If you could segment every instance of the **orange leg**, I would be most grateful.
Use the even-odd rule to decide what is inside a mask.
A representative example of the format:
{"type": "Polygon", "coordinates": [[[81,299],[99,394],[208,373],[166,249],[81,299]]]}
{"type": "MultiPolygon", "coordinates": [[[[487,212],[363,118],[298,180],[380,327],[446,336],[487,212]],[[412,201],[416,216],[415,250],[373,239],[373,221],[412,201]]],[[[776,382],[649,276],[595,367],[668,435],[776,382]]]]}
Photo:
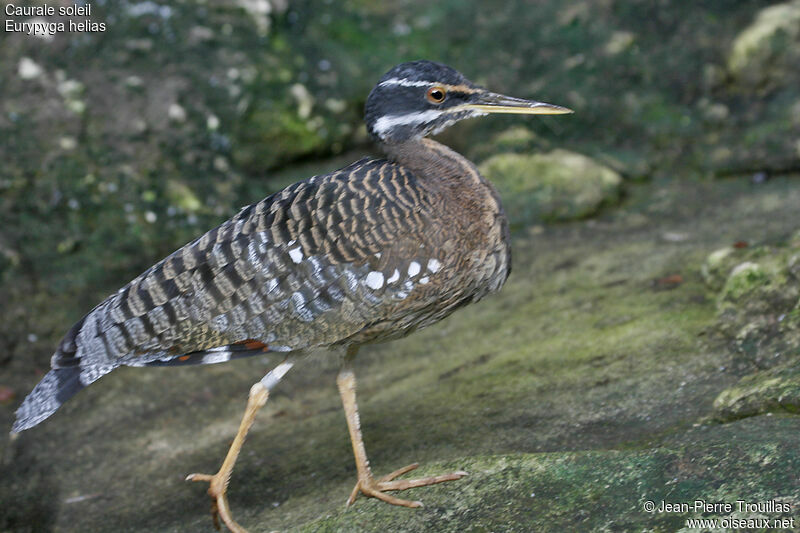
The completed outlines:
{"type": "Polygon", "coordinates": [[[291,367],[293,363],[283,362],[251,387],[247,405],[238,431],[218,472],[214,475],[194,473],[186,477],[186,481],[202,481],[209,482],[208,493],[212,500],[212,516],[215,526],[218,530],[220,518],[230,531],[234,533],[248,533],[232,517],[228,503],[226,493],[232,471],[248,432],[254,421],[257,412],[264,406],[268,399],[270,390],[274,387],[291,367]]]}
{"type": "Polygon", "coordinates": [[[350,360],[356,351],[351,349],[348,353],[345,364],[337,376],[337,383],[345,412],[358,474],[358,480],[347,501],[348,506],[352,504],[360,493],[370,497],[374,497],[391,504],[408,507],[422,507],[422,502],[399,499],[385,492],[394,491],[430,485],[459,479],[468,473],[460,471],[442,475],[408,480],[395,480],[393,479],[419,467],[417,463],[406,466],[376,480],[372,474],[363,441],[355,393],[356,385],[355,375],[350,365],[350,360]]]}

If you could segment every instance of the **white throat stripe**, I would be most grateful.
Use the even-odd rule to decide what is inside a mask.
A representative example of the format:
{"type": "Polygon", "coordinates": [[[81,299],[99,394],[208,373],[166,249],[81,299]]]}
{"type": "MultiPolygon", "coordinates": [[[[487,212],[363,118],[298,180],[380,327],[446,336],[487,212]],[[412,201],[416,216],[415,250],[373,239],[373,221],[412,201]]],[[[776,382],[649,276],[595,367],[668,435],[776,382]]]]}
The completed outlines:
{"type": "Polygon", "coordinates": [[[376,121],[373,129],[375,133],[381,136],[387,132],[398,126],[419,123],[426,123],[431,121],[443,114],[442,110],[426,110],[426,111],[410,113],[402,115],[390,115],[382,116],[376,121]]]}

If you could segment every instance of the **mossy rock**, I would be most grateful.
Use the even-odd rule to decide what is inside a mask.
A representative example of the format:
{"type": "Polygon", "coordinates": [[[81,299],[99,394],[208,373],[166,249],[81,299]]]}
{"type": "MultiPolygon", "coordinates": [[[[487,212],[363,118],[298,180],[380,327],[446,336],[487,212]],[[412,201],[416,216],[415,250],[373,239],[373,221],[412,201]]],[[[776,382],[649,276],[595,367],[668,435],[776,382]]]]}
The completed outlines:
{"type": "MultiPolygon", "coordinates": [[[[411,511],[361,497],[350,509],[343,505],[355,482],[352,452],[335,387],[338,358],[323,354],[304,359],[276,389],[251,430],[232,477],[229,495],[235,518],[253,533],[261,531],[676,531],[683,527],[684,516],[643,512],[643,500],[765,501],[774,497],[800,503],[796,480],[786,473],[800,469],[797,445],[800,417],[787,413],[749,417],[728,424],[693,425],[714,414],[713,400],[743,375],[731,369],[729,346],[704,333],[716,320],[716,307],[697,273],[705,254],[731,240],[719,227],[742,233],[758,227],[767,235],[789,235],[800,193],[793,179],[774,179],[755,189],[725,180],[708,189],[704,183],[676,182],[633,187],[620,210],[595,221],[552,225],[535,234],[522,231],[514,237],[514,270],[502,292],[404,340],[364,348],[357,359],[361,421],[369,457],[376,476],[418,460],[420,477],[464,469],[471,475],[461,481],[411,490],[398,496],[423,501],[426,507],[411,511]],[[684,279],[671,290],[658,290],[653,281],[678,272],[684,279]],[[668,230],[693,237],[666,244],[660,237],[668,230]],[[664,200],[653,213],[655,195],[664,200]],[[745,204],[753,210],[730,208],[745,204]]],[[[0,531],[173,532],[212,531],[205,485],[185,483],[186,473],[215,471],[236,432],[250,385],[277,361],[267,355],[220,365],[155,369],[121,368],[82,391],[49,420],[11,442],[1,433],[0,501],[13,503],[0,510],[0,531]]],[[[19,401],[39,377],[28,364],[8,367],[3,385],[12,387],[19,401]]],[[[10,428],[16,403],[0,404],[0,424],[10,428]]],[[[69,321],[53,312],[39,317],[55,330],[69,321]]],[[[765,261],[743,253],[741,261],[765,261]]]]}
{"type": "Polygon", "coordinates": [[[701,268],[701,273],[706,284],[711,288],[715,290],[720,290],[725,284],[729,274],[738,259],[740,261],[741,255],[737,255],[737,249],[732,246],[717,249],[709,255],[701,268]]]}
{"type": "Polygon", "coordinates": [[[702,267],[702,273],[708,284],[715,286],[727,267],[730,271],[718,296],[718,309],[722,312],[729,308],[734,307],[749,314],[772,311],[786,313],[794,306],[800,292],[797,281],[789,271],[795,263],[789,249],[762,247],[752,251],[745,255],[749,260],[742,261],[740,254],[738,264],[732,268],[728,266],[736,256],[733,251],[721,249],[711,254],[702,267]]]}
{"type": "Polygon", "coordinates": [[[565,150],[555,150],[545,154],[526,155],[509,153],[493,156],[480,165],[480,171],[498,188],[512,227],[541,221],[563,221],[584,218],[597,212],[603,205],[615,202],[619,198],[622,179],[618,173],[586,156],[565,150]]]}
{"type": "Polygon", "coordinates": [[[611,148],[596,157],[600,162],[618,172],[628,180],[639,182],[645,181],[649,179],[653,171],[652,165],[643,154],[636,150],[616,149],[611,148]]]}
{"type": "Polygon", "coordinates": [[[489,142],[479,143],[469,147],[469,155],[471,159],[480,160],[487,159],[498,154],[514,153],[521,154],[529,154],[535,151],[543,151],[551,149],[551,143],[546,137],[538,135],[528,127],[521,125],[516,125],[502,131],[492,136],[489,142]]]}
{"type": "Polygon", "coordinates": [[[800,350],[800,282],[795,272],[798,243],[791,239],[786,246],[760,246],[752,248],[738,249],[731,247],[722,248],[710,254],[700,269],[707,285],[719,291],[717,297],[717,330],[731,339],[734,347],[752,363],[769,366],[780,363],[800,350]]]}
{"type": "Polygon", "coordinates": [[[327,140],[316,131],[309,120],[303,120],[294,110],[277,108],[260,108],[252,112],[240,123],[236,136],[237,142],[233,150],[234,162],[248,172],[255,174],[262,174],[279,164],[294,160],[302,156],[322,152],[327,145],[327,140]]]}
{"type": "Polygon", "coordinates": [[[729,71],[737,81],[749,86],[773,85],[786,83],[788,76],[796,76],[798,60],[800,62],[800,0],[793,1],[770,6],[760,11],[753,22],[734,39],[728,62],[729,71]]]}
{"type": "Polygon", "coordinates": [[[737,303],[741,302],[745,298],[757,296],[759,292],[768,287],[773,283],[773,276],[765,271],[763,267],[757,263],[747,261],[737,265],[730,274],[723,288],[720,298],[723,301],[737,303]]]}
{"type": "Polygon", "coordinates": [[[737,384],[721,392],[714,402],[714,410],[718,419],[727,421],[770,412],[785,412],[796,413],[800,412],[800,360],[743,377],[737,384]]]}
{"type": "MultiPolygon", "coordinates": [[[[469,457],[425,470],[427,474],[465,466],[471,474],[453,485],[441,485],[410,491],[408,495],[425,499],[427,506],[411,512],[374,501],[359,501],[354,509],[342,510],[299,528],[305,532],[440,531],[444,532],[533,531],[684,531],[687,518],[726,518],[727,512],[708,513],[699,510],[680,513],[649,511],[648,504],[663,502],[692,504],[697,498],[710,502],[731,502],[735,507],[737,499],[752,503],[773,500],[790,506],[800,500],[800,492],[788,472],[800,466],[800,456],[795,452],[796,432],[800,427],[797,417],[758,417],[721,426],[701,426],[680,435],[666,446],[647,450],[566,452],[469,457]]],[[[755,513],[741,513],[738,518],[755,518],[755,513]]]]}

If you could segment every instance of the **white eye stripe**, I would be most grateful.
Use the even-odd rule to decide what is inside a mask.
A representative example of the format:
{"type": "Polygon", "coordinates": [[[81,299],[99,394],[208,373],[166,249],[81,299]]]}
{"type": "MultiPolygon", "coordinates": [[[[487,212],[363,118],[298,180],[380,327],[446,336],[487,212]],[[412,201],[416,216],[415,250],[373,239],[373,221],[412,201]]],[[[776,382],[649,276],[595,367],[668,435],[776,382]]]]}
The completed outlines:
{"type": "Polygon", "coordinates": [[[405,79],[393,78],[382,82],[377,86],[382,87],[392,86],[413,87],[441,87],[445,92],[453,91],[470,94],[485,92],[484,90],[478,87],[474,87],[464,83],[455,85],[442,83],[437,81],[417,81],[405,79]]]}
{"type": "Polygon", "coordinates": [[[384,81],[379,84],[379,86],[383,86],[398,85],[406,87],[425,87],[430,86],[434,84],[434,82],[420,81],[413,81],[405,79],[392,78],[384,81]]]}

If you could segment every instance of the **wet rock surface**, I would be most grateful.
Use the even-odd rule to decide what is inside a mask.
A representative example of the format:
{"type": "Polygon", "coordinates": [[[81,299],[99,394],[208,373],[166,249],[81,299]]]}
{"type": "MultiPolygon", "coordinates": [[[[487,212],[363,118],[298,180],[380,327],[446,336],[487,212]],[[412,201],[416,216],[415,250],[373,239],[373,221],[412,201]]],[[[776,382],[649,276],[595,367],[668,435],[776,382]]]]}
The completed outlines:
{"type": "MultiPolygon", "coordinates": [[[[495,178],[513,223],[514,272],[502,292],[404,340],[365,348],[357,359],[362,426],[373,469],[378,476],[418,460],[421,475],[467,469],[469,478],[408,493],[427,507],[411,511],[360,498],[350,509],[343,508],[356,476],[336,387],[337,355],[316,353],[291,372],[259,415],[233,476],[229,497],[236,518],[252,531],[459,531],[686,530],[685,518],[715,513],[649,513],[645,501],[788,502],[798,518],[798,360],[800,356],[800,95],[797,82],[796,0],[769,6],[749,1],[676,4],[657,10],[650,3],[560,2],[512,2],[488,16],[482,3],[447,0],[438,3],[338,2],[93,3],[110,29],[104,33],[39,38],[1,33],[0,177],[0,427],[10,428],[16,406],[41,376],[61,335],[92,306],[156,261],[246,205],[294,181],[342,167],[372,151],[360,120],[364,98],[377,77],[398,62],[422,57],[449,63],[491,90],[568,106],[577,112],[569,117],[492,117],[466,122],[440,136],[495,178]]],[[[183,482],[186,474],[216,470],[237,428],[250,386],[278,361],[267,356],[208,368],[119,369],[77,395],[49,420],[12,442],[0,431],[0,530],[18,532],[213,531],[204,486],[183,482]]]]}
{"type": "MultiPolygon", "coordinates": [[[[362,422],[372,466],[379,475],[416,460],[423,475],[464,468],[471,476],[458,482],[415,490],[408,495],[427,504],[416,512],[361,499],[349,510],[342,506],[355,480],[349,442],[335,387],[336,358],[323,354],[311,358],[288,375],[259,417],[232,480],[230,496],[236,517],[253,531],[479,530],[502,523],[502,530],[622,527],[623,522],[670,529],[682,526],[685,514],[651,514],[642,510],[643,500],[800,500],[796,476],[797,349],[787,349],[771,368],[761,369],[720,330],[719,293],[705,284],[700,270],[709,254],[730,242],[767,243],[778,238],[782,257],[796,229],[789,219],[800,199],[795,180],[786,178],[753,189],[747,180],[705,183],[656,182],[633,187],[623,205],[592,220],[567,223],[516,235],[514,272],[503,292],[407,339],[362,350],[357,365],[362,422]]],[[[40,527],[55,531],[148,531],[210,531],[204,488],[182,482],[185,474],[216,469],[236,429],[248,388],[271,363],[265,359],[202,368],[118,370],[80,394],[50,420],[4,447],[10,462],[3,466],[2,500],[17,503],[4,511],[5,529],[40,527]]],[[[6,404],[2,415],[9,421],[13,405],[6,404]]]]}

